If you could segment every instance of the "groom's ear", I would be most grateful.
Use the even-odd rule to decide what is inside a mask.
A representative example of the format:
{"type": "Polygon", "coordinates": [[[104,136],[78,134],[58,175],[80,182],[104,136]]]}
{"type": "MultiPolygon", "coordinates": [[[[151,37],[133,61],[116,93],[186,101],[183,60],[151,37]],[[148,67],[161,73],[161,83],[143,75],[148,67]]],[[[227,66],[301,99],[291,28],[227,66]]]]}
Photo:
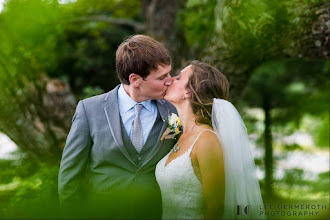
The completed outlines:
{"type": "Polygon", "coordinates": [[[136,87],[139,86],[139,78],[141,78],[138,74],[132,73],[129,75],[129,80],[130,84],[136,87]]]}

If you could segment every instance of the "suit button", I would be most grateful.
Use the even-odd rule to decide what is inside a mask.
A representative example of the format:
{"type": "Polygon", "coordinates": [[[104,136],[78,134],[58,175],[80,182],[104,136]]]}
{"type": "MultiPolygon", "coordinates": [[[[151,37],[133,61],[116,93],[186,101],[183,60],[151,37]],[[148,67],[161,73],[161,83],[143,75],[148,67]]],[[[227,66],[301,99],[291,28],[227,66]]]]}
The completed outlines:
{"type": "Polygon", "coordinates": [[[138,157],[138,161],[141,161],[142,158],[140,157],[138,157]]]}

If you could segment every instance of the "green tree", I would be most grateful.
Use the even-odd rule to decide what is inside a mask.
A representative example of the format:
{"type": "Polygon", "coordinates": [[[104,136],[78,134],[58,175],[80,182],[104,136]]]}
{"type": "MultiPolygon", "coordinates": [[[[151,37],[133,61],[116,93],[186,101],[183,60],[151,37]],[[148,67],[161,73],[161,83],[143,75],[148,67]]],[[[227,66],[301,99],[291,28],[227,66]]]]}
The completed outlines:
{"type": "Polygon", "coordinates": [[[327,74],[329,71],[329,62],[319,60],[289,59],[284,60],[270,61],[258,67],[254,72],[246,88],[242,97],[243,102],[250,107],[257,107],[262,108],[265,116],[264,123],[264,131],[263,136],[265,151],[265,191],[269,197],[273,196],[273,190],[274,176],[273,178],[274,167],[272,139],[272,129],[275,125],[280,126],[286,125],[289,122],[294,122],[298,125],[303,116],[307,113],[317,115],[327,113],[329,109],[328,96],[326,92],[329,90],[329,83],[327,79],[327,74]]]}
{"type": "Polygon", "coordinates": [[[66,115],[72,115],[73,108],[69,92],[66,100],[61,100],[65,103],[61,116],[54,115],[55,110],[51,103],[54,94],[47,90],[49,79],[44,72],[45,68],[53,68],[54,64],[55,56],[52,52],[56,46],[57,40],[61,33],[61,28],[55,24],[60,15],[57,1],[46,1],[32,0],[28,2],[14,1],[7,1],[5,9],[0,15],[0,23],[1,29],[0,36],[1,40],[0,45],[1,50],[0,67],[0,130],[4,132],[20,147],[29,153],[36,160],[40,162],[47,160],[50,163],[55,161],[59,157],[61,152],[59,147],[63,142],[63,133],[67,131],[68,123],[65,123],[66,115]]]}
{"type": "MultiPolygon", "coordinates": [[[[84,1],[69,4],[61,5],[55,0],[34,0],[28,1],[8,0],[0,17],[0,49],[0,130],[8,135],[20,148],[29,153],[32,158],[40,163],[58,163],[66,137],[71,125],[71,121],[76,103],[76,98],[73,94],[68,83],[72,84],[74,93],[79,97],[87,95],[93,95],[93,92],[113,88],[117,82],[114,63],[114,51],[123,38],[133,32],[128,29],[118,27],[114,25],[106,25],[93,22],[82,25],[73,21],[75,16],[79,16],[88,10],[88,2],[84,1]]],[[[95,5],[95,13],[105,13],[111,10],[120,15],[129,14],[124,8],[116,11],[117,1],[102,2],[105,6],[95,5]]]]}
{"type": "MultiPolygon", "coordinates": [[[[64,78],[68,81],[74,92],[79,98],[86,97],[85,87],[94,88],[95,91],[108,91],[115,87],[119,82],[116,72],[115,63],[115,52],[119,44],[127,37],[135,33],[135,29],[124,22],[141,19],[141,1],[123,1],[109,0],[93,2],[84,0],[80,0],[76,2],[64,5],[62,10],[65,15],[60,21],[64,27],[64,31],[62,45],[56,52],[60,56],[57,62],[57,67],[52,71],[48,73],[51,76],[64,78]]],[[[98,93],[92,93],[88,92],[89,95],[95,95],[98,93]]]]}
{"type": "Polygon", "coordinates": [[[195,51],[204,51],[202,52],[193,54],[194,58],[200,59],[215,66],[219,69],[228,77],[231,84],[231,99],[234,103],[238,99],[252,74],[253,70],[263,63],[270,60],[279,59],[286,57],[299,58],[311,58],[324,59],[329,58],[329,51],[330,45],[327,37],[330,33],[330,29],[328,25],[329,17],[328,9],[329,7],[329,2],[325,0],[297,0],[293,1],[277,0],[217,0],[216,2],[212,0],[188,0],[186,6],[182,19],[186,37],[190,47],[193,47],[195,51]]]}
{"type": "Polygon", "coordinates": [[[158,1],[149,1],[127,0],[123,1],[111,0],[99,1],[95,3],[85,0],[79,0],[75,2],[66,4],[59,4],[57,0],[33,0],[29,1],[7,0],[3,11],[0,15],[0,41],[0,83],[1,87],[0,96],[0,130],[8,135],[19,147],[28,152],[36,161],[50,163],[59,161],[62,149],[71,124],[71,120],[77,99],[112,89],[118,82],[115,70],[115,51],[120,42],[125,38],[135,33],[146,33],[167,44],[173,56],[174,69],[182,63],[182,57],[185,52],[181,29],[176,22],[176,14],[184,5],[184,0],[176,1],[170,5],[166,0],[158,1]]]}

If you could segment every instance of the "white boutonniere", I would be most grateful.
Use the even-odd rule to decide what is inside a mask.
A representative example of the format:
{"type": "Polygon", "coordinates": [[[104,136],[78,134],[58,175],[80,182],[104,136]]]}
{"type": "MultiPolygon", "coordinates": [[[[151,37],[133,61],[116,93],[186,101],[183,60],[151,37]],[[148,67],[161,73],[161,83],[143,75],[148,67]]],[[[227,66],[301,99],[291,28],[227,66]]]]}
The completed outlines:
{"type": "Polygon", "coordinates": [[[178,116],[174,113],[172,113],[172,114],[168,116],[168,126],[167,128],[163,134],[160,140],[163,141],[165,139],[175,139],[177,135],[181,133],[182,131],[182,127],[181,122],[178,116]]]}

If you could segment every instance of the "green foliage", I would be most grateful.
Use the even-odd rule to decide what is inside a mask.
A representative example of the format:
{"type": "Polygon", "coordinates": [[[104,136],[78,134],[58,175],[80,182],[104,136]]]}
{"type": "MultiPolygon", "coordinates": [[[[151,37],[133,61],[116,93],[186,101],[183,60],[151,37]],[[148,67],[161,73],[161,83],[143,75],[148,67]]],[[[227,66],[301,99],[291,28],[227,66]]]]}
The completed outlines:
{"type": "Polygon", "coordinates": [[[294,169],[286,170],[284,176],[282,180],[283,181],[289,185],[292,185],[301,183],[303,178],[304,170],[296,168],[294,169]]]}
{"type": "Polygon", "coordinates": [[[22,179],[27,178],[34,174],[38,167],[36,163],[31,162],[29,158],[25,156],[26,157],[22,157],[22,159],[18,160],[0,160],[0,166],[2,170],[0,177],[0,184],[6,184],[11,182],[15,179],[22,179]],[[7,168],[10,167],[10,169],[7,168]]]}
{"type": "Polygon", "coordinates": [[[132,28],[93,20],[81,21],[77,18],[88,15],[110,14],[112,16],[123,16],[127,19],[132,18],[139,19],[141,1],[100,1],[96,4],[82,0],[67,4],[60,4],[55,0],[33,0],[29,1],[13,0],[8,0],[0,16],[0,120],[0,130],[4,131],[19,147],[30,152],[32,157],[36,160],[58,161],[60,157],[61,147],[69,126],[65,126],[72,116],[65,118],[57,118],[60,114],[64,115],[68,112],[65,105],[59,114],[50,116],[56,111],[50,110],[52,105],[59,105],[64,95],[71,95],[70,90],[60,85],[54,85],[54,90],[63,96],[54,99],[47,87],[52,78],[66,79],[75,95],[80,99],[87,95],[91,95],[101,91],[108,91],[118,84],[115,68],[115,51],[124,38],[133,33],[132,28]],[[97,89],[82,91],[86,88],[101,88],[97,89]],[[123,7],[127,4],[127,8],[123,7]]]}
{"type": "Polygon", "coordinates": [[[57,195],[57,180],[58,168],[57,166],[51,167],[43,166],[38,168],[34,162],[23,156],[21,159],[12,161],[0,161],[0,167],[2,171],[0,175],[0,179],[3,180],[3,177],[11,181],[1,181],[0,186],[0,200],[5,201],[0,208],[0,218],[17,218],[15,219],[28,218],[59,218],[59,209],[57,195]],[[8,198],[7,195],[11,195],[8,198]]]}
{"type": "Polygon", "coordinates": [[[322,147],[329,147],[329,115],[325,115],[323,118],[322,122],[317,126],[313,133],[314,137],[314,141],[315,140],[317,145],[322,147]]]}
{"type": "Polygon", "coordinates": [[[329,148],[329,116],[328,112],[325,112],[319,115],[305,115],[302,121],[301,125],[301,129],[307,132],[311,133],[311,134],[316,145],[320,147],[329,148]]]}
{"type": "Polygon", "coordinates": [[[192,51],[197,54],[201,52],[207,45],[211,38],[213,34],[215,21],[214,13],[214,9],[217,3],[217,0],[189,0],[186,2],[186,6],[185,10],[181,11],[178,16],[179,23],[183,26],[185,33],[186,39],[192,51]]]}
{"type": "Polygon", "coordinates": [[[275,187],[277,191],[278,196],[282,197],[284,200],[288,199],[292,199],[300,201],[305,200],[309,200],[310,202],[317,201],[320,203],[328,203],[329,199],[328,194],[329,196],[329,171],[320,174],[316,180],[307,180],[303,178],[304,170],[298,169],[291,169],[286,171],[284,177],[276,182],[275,187]]]}
{"type": "Polygon", "coordinates": [[[53,68],[55,57],[53,51],[57,44],[57,40],[60,35],[62,30],[58,25],[58,20],[60,16],[59,9],[57,1],[45,1],[37,0],[25,1],[11,0],[6,2],[5,9],[0,15],[0,27],[2,31],[0,33],[0,88],[0,129],[6,132],[14,142],[24,149],[39,148],[35,153],[41,155],[47,155],[52,154],[45,149],[51,149],[56,143],[50,143],[55,140],[50,133],[44,134],[38,133],[38,128],[35,127],[34,120],[40,120],[47,112],[45,109],[35,117],[36,112],[43,106],[42,95],[45,89],[44,80],[46,77],[44,73],[44,68],[53,68]]]}
{"type": "MultiPolygon", "coordinates": [[[[226,1],[218,0],[213,13],[215,18],[214,25],[211,22],[209,27],[214,33],[202,53],[196,57],[211,64],[219,69],[228,76],[231,86],[231,97],[234,102],[241,96],[247,82],[252,74],[254,69],[266,62],[290,57],[294,58],[315,57],[323,59],[328,57],[327,46],[327,33],[328,29],[327,20],[328,4],[326,0],[318,1],[294,0],[296,1],[274,0],[262,0],[226,1]]],[[[190,34],[186,32],[187,38],[200,34],[198,33],[190,34]]],[[[197,28],[202,22],[202,18],[194,24],[197,28]]]]}
{"type": "MultiPolygon", "coordinates": [[[[275,0],[247,0],[243,1],[219,1],[215,9],[215,33],[214,44],[220,44],[233,59],[235,64],[249,64],[253,66],[267,60],[287,56],[297,57],[302,56],[305,51],[303,47],[306,42],[304,38],[306,35],[306,29],[310,30],[313,23],[318,19],[318,15],[313,12],[313,7],[327,2],[325,1],[313,1],[299,0],[295,1],[275,0]]],[[[219,50],[219,55],[223,52],[219,50]]]]}
{"type": "Polygon", "coordinates": [[[329,180],[330,174],[329,176],[330,172],[328,171],[321,173],[318,175],[318,178],[321,180],[327,180],[325,181],[329,180]]]}
{"type": "Polygon", "coordinates": [[[248,0],[244,1],[217,1],[217,5],[214,9],[215,19],[214,33],[212,41],[205,52],[205,58],[211,55],[210,59],[214,61],[217,66],[221,63],[216,63],[217,60],[223,60],[225,63],[218,67],[223,69],[223,65],[229,65],[239,69],[246,66],[253,67],[272,57],[280,57],[283,53],[283,44],[279,42],[285,37],[285,30],[289,28],[289,23],[291,18],[288,13],[288,8],[284,0],[277,1],[277,0],[248,0]]]}
{"type": "Polygon", "coordinates": [[[92,96],[98,95],[104,92],[99,86],[94,87],[90,86],[88,86],[84,88],[83,91],[83,97],[84,99],[92,96]]]}
{"type": "Polygon", "coordinates": [[[116,25],[110,23],[93,20],[93,15],[105,15],[113,18],[136,19],[140,19],[141,11],[141,1],[119,1],[111,0],[92,2],[85,0],[80,0],[67,5],[63,5],[63,12],[67,18],[62,23],[64,30],[62,45],[56,52],[60,56],[57,62],[57,67],[53,70],[48,72],[50,76],[57,77],[66,76],[73,90],[78,95],[79,99],[85,97],[85,91],[83,91],[85,87],[99,87],[104,91],[108,91],[115,87],[119,82],[116,72],[115,63],[115,52],[119,44],[127,37],[133,34],[134,30],[129,27],[116,25]],[[79,18],[91,18],[84,21],[79,21],[79,18]]]}
{"type": "MultiPolygon", "coordinates": [[[[10,65],[16,71],[15,77],[21,79],[26,72],[31,69],[31,71],[30,75],[37,79],[40,78],[41,72],[46,72],[49,76],[61,78],[66,77],[73,90],[78,96],[83,94],[82,90],[86,86],[99,86],[104,90],[110,90],[119,82],[116,75],[115,66],[115,51],[124,38],[134,33],[132,29],[127,27],[92,20],[86,21],[77,21],[76,18],[102,14],[120,18],[131,19],[133,18],[140,19],[141,11],[141,1],[117,1],[113,0],[99,1],[93,4],[89,1],[83,0],[68,4],[61,5],[55,0],[44,1],[40,0],[23,1],[15,0],[8,0],[5,6],[5,10],[0,14],[0,26],[4,34],[0,34],[0,44],[3,54],[0,60],[0,75],[6,72],[12,72],[10,65]],[[3,63],[4,70],[1,70],[1,63],[3,63]],[[35,64],[32,69],[31,62],[35,64]]],[[[24,89],[25,85],[19,86],[24,89]]]]}
{"type": "Polygon", "coordinates": [[[40,169],[34,176],[23,181],[15,195],[11,199],[9,203],[8,208],[7,215],[13,218],[51,218],[59,218],[59,207],[57,197],[57,180],[58,168],[55,167],[51,168],[45,168],[40,169]]]}
{"type": "Polygon", "coordinates": [[[116,72],[115,63],[115,52],[121,41],[132,33],[130,30],[123,28],[119,28],[115,26],[102,23],[87,22],[78,26],[78,23],[72,23],[67,27],[64,45],[57,67],[55,71],[48,73],[55,78],[63,75],[67,76],[67,77],[73,90],[81,97],[83,96],[83,89],[87,86],[101,87],[104,91],[108,91],[116,86],[119,82],[116,72]]]}
{"type": "Polygon", "coordinates": [[[329,194],[329,171],[324,172],[319,174],[318,175],[317,182],[316,180],[313,184],[313,187],[312,192],[317,193],[321,191],[328,192],[329,194]]]}
{"type": "Polygon", "coordinates": [[[75,2],[64,6],[67,10],[67,12],[72,14],[75,16],[100,15],[98,14],[109,14],[113,17],[124,18],[129,18],[127,19],[135,18],[139,19],[141,16],[141,7],[142,2],[135,0],[111,0],[93,1],[92,3],[88,0],[78,0],[75,2]]]}
{"type": "Polygon", "coordinates": [[[310,114],[319,115],[328,112],[328,95],[327,93],[329,86],[326,73],[329,71],[328,66],[328,62],[317,60],[306,60],[302,59],[298,60],[285,59],[285,60],[270,61],[259,66],[254,72],[245,90],[241,100],[249,106],[253,106],[263,108],[264,102],[267,101],[273,110],[272,114],[274,125],[279,124],[282,126],[290,122],[296,122],[296,128],[297,127],[304,114],[310,114]]]}
{"type": "Polygon", "coordinates": [[[5,28],[5,32],[9,37],[8,41],[3,42],[4,44],[11,45],[12,50],[19,50],[27,56],[32,57],[36,57],[38,62],[44,67],[48,69],[54,68],[57,54],[54,51],[58,45],[60,39],[63,32],[63,26],[59,21],[63,19],[58,2],[55,0],[41,1],[43,0],[31,0],[27,1],[13,0],[8,0],[5,9],[0,15],[3,22],[1,26],[5,28]]]}
{"type": "Polygon", "coordinates": [[[249,59],[255,59],[260,60],[263,58],[265,50],[274,50],[273,45],[281,34],[278,29],[278,25],[284,25],[288,21],[283,20],[286,12],[283,7],[283,1],[254,1],[250,0],[248,1],[239,1],[238,5],[230,4],[231,3],[225,4],[221,14],[218,14],[217,21],[217,31],[222,31],[225,42],[229,43],[229,48],[233,49],[233,53],[240,53],[242,58],[249,59]]]}
{"type": "Polygon", "coordinates": [[[285,149],[285,151],[289,151],[302,150],[302,147],[299,145],[295,143],[293,144],[285,145],[284,144],[283,149],[285,149]]]}
{"type": "MultiPolygon", "coordinates": [[[[259,140],[256,142],[264,141],[264,145],[266,152],[272,152],[272,132],[284,135],[287,129],[292,132],[299,127],[300,123],[304,115],[309,114],[319,115],[328,112],[328,108],[324,108],[328,102],[328,95],[324,95],[329,90],[327,79],[325,72],[329,72],[329,69],[325,70],[328,65],[328,61],[298,59],[284,59],[268,61],[264,63],[255,69],[245,90],[241,99],[243,103],[250,107],[257,107],[262,109],[265,115],[269,113],[268,120],[264,119],[264,123],[263,134],[259,131],[259,140]],[[310,104],[314,102],[314,106],[310,104]],[[315,100],[317,97],[318,101],[315,100]]],[[[273,163],[273,156],[269,157],[265,156],[266,178],[265,186],[270,188],[273,187],[272,181],[273,163]]],[[[292,170],[286,175],[284,180],[287,185],[292,185],[296,179],[302,178],[303,171],[299,170],[292,170]]],[[[298,145],[284,146],[285,151],[301,149],[298,145]]],[[[269,189],[267,193],[271,194],[272,189],[269,189]]]]}

